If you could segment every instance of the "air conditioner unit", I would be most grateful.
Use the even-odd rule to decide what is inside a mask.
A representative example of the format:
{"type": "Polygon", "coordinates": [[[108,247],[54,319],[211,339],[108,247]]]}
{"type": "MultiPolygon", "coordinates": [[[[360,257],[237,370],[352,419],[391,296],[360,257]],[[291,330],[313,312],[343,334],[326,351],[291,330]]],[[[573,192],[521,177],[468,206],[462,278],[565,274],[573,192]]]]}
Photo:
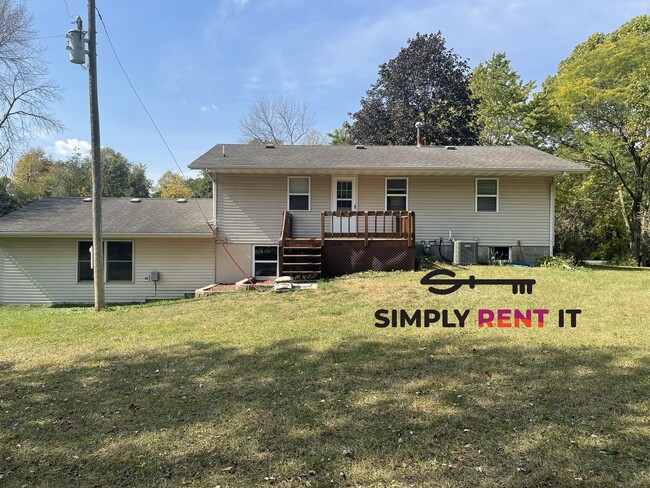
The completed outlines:
{"type": "Polygon", "coordinates": [[[478,241],[465,241],[455,240],[454,245],[453,264],[458,265],[470,265],[477,264],[478,258],[478,241]]]}

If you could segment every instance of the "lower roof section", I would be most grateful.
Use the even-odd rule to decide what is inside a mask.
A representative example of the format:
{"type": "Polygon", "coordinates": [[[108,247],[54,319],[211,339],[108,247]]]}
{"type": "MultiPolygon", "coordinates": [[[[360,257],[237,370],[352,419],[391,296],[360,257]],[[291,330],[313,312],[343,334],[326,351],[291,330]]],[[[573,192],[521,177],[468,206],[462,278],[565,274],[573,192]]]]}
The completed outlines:
{"type": "MultiPolygon", "coordinates": [[[[212,232],[207,222],[212,218],[212,199],[189,199],[185,200],[161,199],[102,198],[102,234],[106,237],[122,236],[127,237],[162,236],[176,237],[183,236],[211,236],[212,232]]],[[[0,218],[0,236],[19,235],[80,236],[92,234],[92,202],[81,198],[57,198],[47,197],[0,218]]]]}

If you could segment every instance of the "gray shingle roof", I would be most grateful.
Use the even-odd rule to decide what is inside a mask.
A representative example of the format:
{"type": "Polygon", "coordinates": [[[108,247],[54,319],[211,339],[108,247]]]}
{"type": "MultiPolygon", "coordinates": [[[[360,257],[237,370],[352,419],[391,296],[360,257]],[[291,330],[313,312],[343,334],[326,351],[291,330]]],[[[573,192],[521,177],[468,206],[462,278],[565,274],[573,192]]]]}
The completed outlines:
{"type": "MultiPolygon", "coordinates": [[[[190,199],[185,203],[177,203],[175,199],[144,199],[139,203],[131,203],[129,198],[102,198],[102,228],[104,235],[115,235],[201,234],[211,235],[211,231],[205,222],[205,218],[212,219],[211,199],[190,199]]],[[[0,217],[0,237],[4,234],[33,234],[83,235],[92,233],[92,203],[84,202],[82,198],[51,198],[47,197],[28,205],[8,215],[0,217]]]]}
{"type": "Polygon", "coordinates": [[[455,146],[454,150],[439,146],[366,146],[362,149],[352,146],[309,145],[268,148],[260,144],[218,144],[190,164],[190,168],[229,172],[233,170],[246,170],[287,171],[309,169],[326,171],[347,170],[376,170],[468,172],[473,171],[533,171],[554,173],[587,171],[584,167],[527,146],[455,146]]]}

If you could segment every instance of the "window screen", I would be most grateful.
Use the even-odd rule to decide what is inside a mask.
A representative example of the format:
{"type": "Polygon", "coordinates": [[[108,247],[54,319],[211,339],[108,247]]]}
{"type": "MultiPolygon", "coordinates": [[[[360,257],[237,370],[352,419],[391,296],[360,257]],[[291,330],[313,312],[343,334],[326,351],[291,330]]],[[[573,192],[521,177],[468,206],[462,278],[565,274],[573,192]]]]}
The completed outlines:
{"type": "Polygon", "coordinates": [[[310,179],[307,177],[289,177],[288,183],[289,187],[289,201],[288,206],[289,210],[310,210],[310,179]]]}
{"type": "Polygon", "coordinates": [[[133,242],[128,242],[111,241],[106,243],[106,281],[132,281],[133,277],[133,242]]]}
{"type": "Polygon", "coordinates": [[[407,210],[408,182],[406,178],[387,178],[386,183],[386,210],[403,211],[407,210]]]}
{"type": "Polygon", "coordinates": [[[498,212],[498,179],[476,179],[476,212],[498,212]]]}

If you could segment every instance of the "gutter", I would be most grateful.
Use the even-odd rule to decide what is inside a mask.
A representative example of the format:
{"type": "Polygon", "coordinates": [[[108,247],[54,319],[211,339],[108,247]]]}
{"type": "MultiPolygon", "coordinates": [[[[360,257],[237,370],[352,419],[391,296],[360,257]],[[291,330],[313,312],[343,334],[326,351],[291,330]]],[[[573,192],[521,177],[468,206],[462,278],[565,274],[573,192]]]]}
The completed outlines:
{"type": "Polygon", "coordinates": [[[554,257],[555,233],[555,185],[557,177],[553,177],[550,184],[549,193],[549,256],[554,257]]]}
{"type": "MultiPolygon", "coordinates": [[[[120,238],[211,238],[213,237],[211,233],[176,233],[154,234],[130,233],[103,233],[104,239],[111,238],[111,239],[120,238]]],[[[90,231],[86,233],[45,232],[0,232],[0,238],[7,237],[42,237],[65,238],[86,238],[92,235],[90,231]]]]}
{"type": "Polygon", "coordinates": [[[513,175],[555,176],[565,173],[587,173],[590,169],[581,167],[552,169],[546,168],[477,168],[471,167],[422,168],[376,167],[372,168],[364,167],[275,167],[241,166],[225,167],[221,166],[205,168],[215,175],[220,174],[271,174],[290,175],[295,174],[299,175],[308,174],[344,174],[395,175],[495,175],[503,174],[513,175]]]}

